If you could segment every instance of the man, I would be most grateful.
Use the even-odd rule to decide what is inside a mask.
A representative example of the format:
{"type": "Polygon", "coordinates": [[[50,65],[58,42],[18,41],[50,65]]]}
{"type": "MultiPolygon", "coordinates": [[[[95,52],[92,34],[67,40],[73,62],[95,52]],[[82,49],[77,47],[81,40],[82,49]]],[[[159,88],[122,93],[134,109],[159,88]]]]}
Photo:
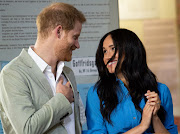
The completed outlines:
{"type": "Polygon", "coordinates": [[[29,47],[28,51],[22,50],[21,54],[10,62],[1,72],[0,79],[0,112],[4,133],[9,134],[40,134],[44,133],[49,134],[64,134],[68,133],[73,134],[81,134],[81,128],[79,110],[79,97],[77,92],[75,78],[72,70],[64,65],[64,61],[71,61],[72,51],[79,48],[78,36],[80,36],[82,25],[86,20],[83,14],[71,5],[63,3],[55,3],[45,8],[44,8],[38,16],[36,22],[38,31],[37,38],[35,45],[29,47]]]}

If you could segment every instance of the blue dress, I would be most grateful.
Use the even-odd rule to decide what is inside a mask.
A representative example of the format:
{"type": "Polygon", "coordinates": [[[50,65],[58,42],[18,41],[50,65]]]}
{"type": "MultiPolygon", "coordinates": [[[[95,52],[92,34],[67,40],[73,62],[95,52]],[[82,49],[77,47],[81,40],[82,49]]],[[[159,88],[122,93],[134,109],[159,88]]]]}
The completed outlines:
{"type": "MultiPolygon", "coordinates": [[[[88,130],[83,132],[85,134],[116,134],[120,134],[126,132],[131,129],[139,125],[141,121],[141,113],[137,110],[136,110],[131,97],[127,89],[124,85],[122,81],[118,79],[120,88],[122,90],[124,97],[123,95],[123,100],[117,105],[116,109],[112,111],[111,117],[111,121],[112,119],[113,126],[106,121],[103,122],[103,118],[100,112],[100,102],[97,93],[97,89],[94,90],[94,86],[91,87],[88,92],[86,104],[86,113],[88,130]]],[[[177,127],[174,123],[173,108],[173,106],[171,94],[168,88],[165,84],[158,83],[159,96],[161,101],[161,104],[164,108],[167,114],[166,113],[166,118],[164,123],[163,123],[166,129],[172,134],[178,134],[177,127]]],[[[140,103],[140,107],[143,109],[145,105],[145,101],[143,98],[140,103]]],[[[150,134],[153,130],[151,126],[150,128],[145,131],[144,134],[150,134]]],[[[118,97],[120,97],[120,94],[118,94],[118,97]]]]}
{"type": "Polygon", "coordinates": [[[3,134],[3,130],[2,125],[0,120],[0,134],[3,134]]]}

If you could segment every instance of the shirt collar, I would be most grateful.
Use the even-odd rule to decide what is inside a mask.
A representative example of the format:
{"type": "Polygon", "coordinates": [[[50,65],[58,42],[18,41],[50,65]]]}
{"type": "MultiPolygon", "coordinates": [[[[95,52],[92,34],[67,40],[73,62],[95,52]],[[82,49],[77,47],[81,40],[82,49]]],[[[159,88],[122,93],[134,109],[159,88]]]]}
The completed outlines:
{"type": "Polygon", "coordinates": [[[116,80],[119,82],[119,87],[120,85],[121,91],[125,94],[123,95],[128,95],[129,93],[128,89],[127,89],[122,81],[123,80],[121,80],[117,78],[116,80]]]}
{"type": "Polygon", "coordinates": [[[62,73],[64,65],[64,62],[60,61],[57,66],[56,79],[57,81],[62,73]]]}
{"type": "Polygon", "coordinates": [[[115,78],[117,79],[115,80],[120,82],[118,83],[122,85],[123,84],[124,86],[124,83],[122,82],[123,81],[118,78],[115,78]]]}
{"type": "MultiPolygon", "coordinates": [[[[51,66],[50,66],[40,57],[33,51],[33,48],[35,47],[31,46],[30,46],[28,50],[28,53],[32,58],[38,66],[43,73],[45,70],[49,70],[49,68],[51,72],[51,66]]],[[[64,64],[64,62],[62,61],[60,61],[57,66],[56,78],[60,78],[59,77],[61,74],[63,70],[64,64]]]]}
{"type": "Polygon", "coordinates": [[[44,71],[48,65],[43,59],[36,54],[33,50],[34,47],[32,46],[30,46],[28,50],[28,53],[32,58],[38,66],[43,73],[44,71]]]}

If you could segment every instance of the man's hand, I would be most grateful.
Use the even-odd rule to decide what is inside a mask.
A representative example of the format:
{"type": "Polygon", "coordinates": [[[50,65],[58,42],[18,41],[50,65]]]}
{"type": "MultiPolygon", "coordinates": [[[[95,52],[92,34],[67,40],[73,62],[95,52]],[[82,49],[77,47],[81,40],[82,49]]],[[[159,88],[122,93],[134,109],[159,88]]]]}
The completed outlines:
{"type": "Polygon", "coordinates": [[[56,89],[56,93],[62,93],[69,101],[71,104],[74,100],[74,96],[73,91],[72,89],[69,81],[64,85],[63,86],[63,81],[64,81],[63,77],[60,77],[60,79],[57,85],[56,89]]]}

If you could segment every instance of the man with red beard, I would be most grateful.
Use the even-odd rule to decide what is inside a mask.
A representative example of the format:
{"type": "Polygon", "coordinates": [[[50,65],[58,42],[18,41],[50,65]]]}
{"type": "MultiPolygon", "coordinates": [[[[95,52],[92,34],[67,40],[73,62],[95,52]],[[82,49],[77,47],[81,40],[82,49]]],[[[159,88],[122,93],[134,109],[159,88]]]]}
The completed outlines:
{"type": "Polygon", "coordinates": [[[6,66],[5,66],[1,72],[0,79],[0,114],[4,132],[10,134],[39,134],[43,133],[54,134],[80,134],[81,130],[79,106],[79,96],[77,92],[76,84],[74,75],[71,69],[65,66],[64,65],[64,61],[70,61],[72,56],[72,51],[76,49],[80,48],[78,37],[80,36],[82,25],[86,20],[83,14],[71,5],[63,3],[54,3],[43,9],[37,17],[36,23],[38,31],[37,38],[35,45],[29,47],[28,51],[23,49],[20,55],[14,59],[6,66]]]}

